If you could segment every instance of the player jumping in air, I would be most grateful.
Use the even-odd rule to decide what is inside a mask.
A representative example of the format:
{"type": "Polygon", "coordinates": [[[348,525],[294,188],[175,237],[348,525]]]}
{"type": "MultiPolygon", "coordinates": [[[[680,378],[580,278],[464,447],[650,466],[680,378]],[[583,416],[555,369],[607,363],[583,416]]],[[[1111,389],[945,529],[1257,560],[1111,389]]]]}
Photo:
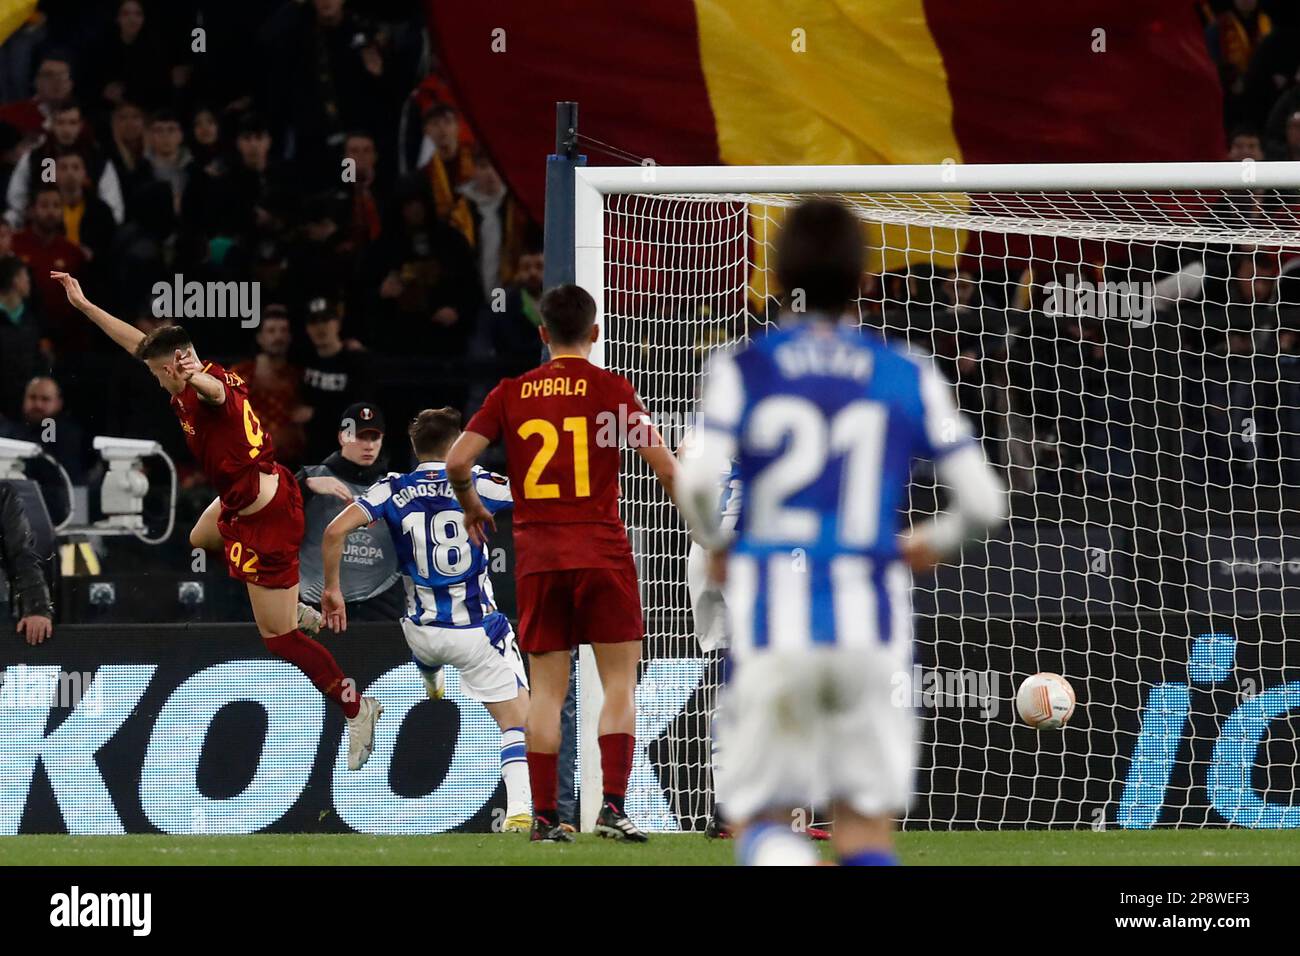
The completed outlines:
{"type": "Polygon", "coordinates": [[[503,380],[490,393],[448,455],[447,475],[465,513],[465,529],[476,544],[495,522],[475,488],[472,468],[478,456],[497,438],[504,440],[514,500],[514,530],[521,647],[529,654],[532,697],[527,722],[527,755],[534,805],[532,841],[571,841],[557,821],[557,757],[560,741],[560,711],[568,689],[571,650],[584,642],[592,646],[604,695],[598,726],[604,796],[595,831],[600,835],[638,843],[648,839],[625,814],[623,804],[635,749],[635,693],[643,627],[638,584],[628,539],[618,511],[621,444],[636,449],[672,497],[677,465],[627,379],[593,365],[587,358],[598,335],[595,303],[587,292],[569,284],[550,290],[541,300],[541,339],[550,349],[551,361],[518,377],[503,380]]]}
{"type": "Polygon", "coordinates": [[[177,326],[163,326],[147,335],[89,302],[76,279],[64,272],[51,272],[67,293],[69,302],[123,348],[144,361],[170,398],[192,454],[218,493],[189,534],[194,547],[222,551],[231,577],[245,581],[256,625],[268,651],[298,667],[324,695],[340,705],[347,720],[349,770],[360,770],[373,750],[375,725],[383,706],[373,698],[358,698],[354,682],[346,678],[331,652],[300,629],[303,617],[298,599],[298,554],[304,528],[301,496],[294,476],[275,460],[273,444],[249,402],[244,379],[213,363],[200,363],[187,333],[177,326]]]}
{"type": "Polygon", "coordinates": [[[893,864],[892,820],[910,798],[917,736],[910,706],[893,701],[897,675],[911,674],[911,571],[924,571],[1004,518],[1007,496],[934,365],[840,323],[856,295],[866,256],[860,224],[844,205],[818,199],[796,207],[787,218],[776,248],[776,271],[783,289],[802,292],[808,315],[783,314],[781,327],[746,348],[714,358],[701,400],[700,421],[680,473],[680,504],[697,537],[722,556],[732,635],[732,675],[719,706],[719,734],[726,755],[718,770],[722,810],[740,827],[737,850],[741,862],[816,862],[812,845],[791,827],[793,808],[813,803],[833,809],[833,845],[842,864],[893,864]],[[919,459],[932,459],[952,495],[951,509],[901,535],[900,519],[912,465],[919,459]],[[743,493],[734,535],[724,531],[718,507],[718,479],[735,457],[743,493]]]}
{"type": "MultiPolygon", "coordinates": [[[[523,832],[529,828],[530,799],[524,728],[528,707],[528,682],[510,624],[496,606],[488,570],[490,562],[486,546],[469,544],[460,507],[448,484],[444,459],[460,432],[461,413],[449,408],[423,410],[411,424],[408,435],[420,465],[409,474],[389,474],[335,517],[323,535],[324,585],[321,604],[328,624],[335,632],[346,630],[346,609],[340,585],[340,567],[346,535],[371,523],[384,521],[396,547],[407,596],[407,613],[400,624],[431,699],[443,696],[443,665],[457,667],[465,695],[483,703],[501,729],[501,768],[508,802],[502,832],[523,832]]],[[[494,514],[513,505],[507,479],[475,467],[474,484],[481,502],[494,514]]]]}

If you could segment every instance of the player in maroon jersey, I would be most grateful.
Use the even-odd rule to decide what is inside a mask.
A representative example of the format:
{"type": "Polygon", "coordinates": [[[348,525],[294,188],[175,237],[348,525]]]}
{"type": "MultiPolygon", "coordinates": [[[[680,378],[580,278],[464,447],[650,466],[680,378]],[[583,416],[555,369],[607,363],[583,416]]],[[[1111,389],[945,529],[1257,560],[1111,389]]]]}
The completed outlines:
{"type": "Polygon", "coordinates": [[[304,529],[302,503],[296,480],[275,458],[273,444],[248,400],[244,379],[214,363],[200,363],[188,335],[179,326],[164,326],[147,335],[89,302],[76,279],[64,272],[50,273],[62,285],[71,303],[119,345],[145,362],[170,397],[190,449],[219,494],[189,533],[193,546],[222,551],[231,577],[245,581],[257,627],[269,651],[301,669],[324,695],[340,705],[346,717],[349,737],[349,770],[361,769],[373,750],[375,724],[383,709],[375,698],[358,698],[354,683],[346,678],[330,651],[301,630],[298,596],[298,553],[304,529]]]}
{"type": "Polygon", "coordinates": [[[633,447],[650,466],[671,498],[677,466],[628,380],[594,365],[587,359],[598,334],[595,303],[584,289],[566,284],[543,296],[541,337],[552,353],[549,362],[516,378],[505,379],[494,388],[448,454],[447,475],[465,513],[464,526],[476,544],[496,525],[471,484],[471,469],[479,455],[495,440],[504,439],[515,503],[514,528],[520,647],[529,654],[532,695],[526,729],[527,754],[534,804],[533,841],[572,840],[557,823],[557,756],[560,740],[560,712],[568,688],[571,650],[584,642],[592,646],[605,697],[598,724],[604,796],[596,830],[600,835],[642,843],[647,839],[625,814],[623,804],[635,748],[635,693],[643,627],[637,579],[627,535],[618,510],[621,446],[633,447]]]}

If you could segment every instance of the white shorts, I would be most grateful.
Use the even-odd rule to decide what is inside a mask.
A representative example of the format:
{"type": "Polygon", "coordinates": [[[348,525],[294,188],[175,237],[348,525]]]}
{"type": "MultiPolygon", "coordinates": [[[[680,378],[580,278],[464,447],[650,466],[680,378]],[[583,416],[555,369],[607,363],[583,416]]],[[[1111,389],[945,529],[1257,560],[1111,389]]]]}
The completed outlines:
{"type": "Polygon", "coordinates": [[[461,690],[470,698],[486,703],[512,700],[517,696],[519,688],[528,688],[524,665],[512,630],[503,616],[489,622],[487,627],[464,627],[456,628],[417,624],[404,617],[401,621],[403,632],[411,652],[419,662],[431,667],[450,665],[459,670],[461,690]]]}
{"type": "Polygon", "coordinates": [[[871,648],[818,647],[802,651],[759,652],[735,664],[730,684],[722,691],[716,730],[724,758],[716,772],[717,798],[728,819],[744,822],[764,813],[812,805],[828,808],[832,801],[841,801],[863,816],[897,814],[906,808],[913,790],[914,769],[918,755],[917,730],[907,682],[912,649],[883,645],[871,648]]]}
{"type": "Polygon", "coordinates": [[[730,643],[730,631],[723,588],[709,582],[707,575],[708,551],[697,543],[692,542],[688,553],[687,582],[694,623],[694,632],[702,651],[706,653],[728,647],[730,643]]]}

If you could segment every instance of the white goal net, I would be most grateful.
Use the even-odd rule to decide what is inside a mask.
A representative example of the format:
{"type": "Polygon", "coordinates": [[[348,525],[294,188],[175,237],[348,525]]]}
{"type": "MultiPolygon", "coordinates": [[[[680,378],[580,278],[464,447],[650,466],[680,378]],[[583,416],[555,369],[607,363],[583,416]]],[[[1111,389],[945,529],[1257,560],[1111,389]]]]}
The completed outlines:
{"type": "MultiPolygon", "coordinates": [[[[872,256],[855,309],[862,328],[931,352],[1013,494],[1008,526],[916,586],[916,669],[901,682],[925,720],[916,795],[903,823],[915,828],[1238,826],[1300,826],[1296,732],[1300,722],[1300,649],[1292,635],[1300,581],[1300,195],[1278,185],[1300,179],[1288,163],[1246,168],[1216,164],[1179,185],[1178,169],[1118,188],[1020,189],[1009,171],[996,191],[873,191],[865,169],[860,190],[821,190],[855,209],[868,235],[872,256]],[[1038,670],[1062,673],[1073,683],[1080,704],[1065,730],[1040,733],[1018,723],[1013,700],[1019,681],[1038,670]]],[[[587,255],[600,271],[606,366],[629,377],[673,443],[689,421],[706,359],[717,346],[764,334],[782,304],[766,265],[784,209],[811,194],[720,186],[716,191],[640,192],[629,175],[625,188],[603,188],[600,224],[579,223],[579,238],[599,230],[598,257],[587,255]]],[[[639,461],[629,455],[623,506],[642,580],[647,632],[638,741],[642,749],[627,806],[639,823],[653,829],[700,829],[710,812],[709,713],[720,670],[693,640],[685,574],[688,541],[683,525],[639,461]]],[[[919,474],[909,508],[916,519],[942,507],[945,493],[919,474]]]]}

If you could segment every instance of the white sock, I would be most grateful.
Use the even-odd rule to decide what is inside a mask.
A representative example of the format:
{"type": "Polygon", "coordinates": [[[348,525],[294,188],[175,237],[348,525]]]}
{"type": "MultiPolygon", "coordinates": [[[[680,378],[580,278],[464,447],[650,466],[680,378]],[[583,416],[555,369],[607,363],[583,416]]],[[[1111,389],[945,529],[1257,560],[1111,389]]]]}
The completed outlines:
{"type": "Polygon", "coordinates": [[[513,727],[502,730],[501,741],[501,770],[506,789],[507,806],[506,816],[531,813],[531,793],[526,756],[524,727],[513,727]]]}

